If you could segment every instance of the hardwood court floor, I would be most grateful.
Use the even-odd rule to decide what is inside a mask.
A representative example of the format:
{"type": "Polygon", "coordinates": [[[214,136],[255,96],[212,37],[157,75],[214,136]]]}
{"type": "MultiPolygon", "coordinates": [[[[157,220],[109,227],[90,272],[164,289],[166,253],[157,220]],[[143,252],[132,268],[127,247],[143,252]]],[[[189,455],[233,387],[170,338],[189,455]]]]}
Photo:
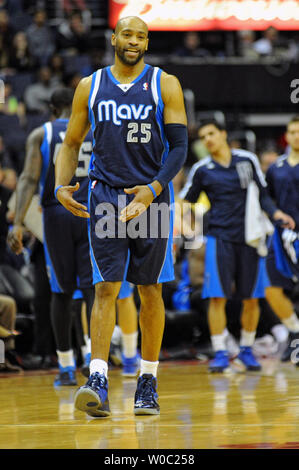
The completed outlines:
{"type": "MultiPolygon", "coordinates": [[[[59,390],[53,388],[54,373],[38,373],[0,377],[0,448],[5,449],[194,449],[237,448],[299,448],[299,369],[290,364],[281,364],[276,359],[262,360],[263,372],[242,374],[233,372],[229,375],[211,375],[207,373],[207,366],[196,361],[161,363],[159,375],[160,416],[134,416],[132,411],[136,380],[122,378],[120,370],[111,370],[109,378],[109,394],[112,416],[108,418],[94,419],[74,409],[72,398],[76,387],[59,390]]],[[[79,385],[85,384],[85,378],[78,373],[79,385]]]]}

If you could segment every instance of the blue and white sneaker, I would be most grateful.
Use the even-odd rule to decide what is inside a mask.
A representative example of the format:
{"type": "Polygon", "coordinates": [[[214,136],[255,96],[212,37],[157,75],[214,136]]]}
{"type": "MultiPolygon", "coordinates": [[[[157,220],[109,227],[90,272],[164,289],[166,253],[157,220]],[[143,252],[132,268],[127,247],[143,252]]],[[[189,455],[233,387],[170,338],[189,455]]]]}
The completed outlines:
{"type": "Polygon", "coordinates": [[[56,377],[54,383],[54,387],[67,386],[75,386],[77,385],[76,374],[76,367],[74,366],[62,367],[59,363],[59,373],[56,377]]]}
{"type": "Polygon", "coordinates": [[[209,372],[214,373],[222,373],[229,369],[229,356],[227,351],[225,350],[218,350],[220,351],[216,351],[214,359],[210,361],[209,368],[209,372]]]}
{"type": "Polygon", "coordinates": [[[234,362],[237,366],[242,366],[240,367],[244,370],[253,371],[257,371],[261,370],[261,366],[258,362],[253,354],[252,349],[251,347],[247,346],[241,346],[240,348],[240,352],[234,362]]]}
{"type": "Polygon", "coordinates": [[[109,406],[108,393],[108,381],[104,374],[100,374],[99,372],[94,372],[89,378],[85,385],[81,387],[76,391],[74,399],[75,408],[85,412],[89,415],[95,417],[105,417],[111,414],[109,406]]]}
{"type": "Polygon", "coordinates": [[[82,374],[86,377],[88,378],[90,374],[89,367],[91,359],[91,353],[87,353],[85,356],[84,361],[84,363],[81,369],[82,374]]]}
{"type": "Polygon", "coordinates": [[[156,390],[157,386],[157,379],[151,374],[144,374],[138,378],[137,384],[137,388],[135,393],[134,414],[137,415],[158,415],[160,412],[160,408],[158,402],[158,395],[156,390]]]}
{"type": "Polygon", "coordinates": [[[139,369],[140,365],[140,356],[138,353],[133,357],[129,358],[122,354],[122,363],[123,367],[122,371],[122,375],[126,377],[135,377],[139,369]]]}

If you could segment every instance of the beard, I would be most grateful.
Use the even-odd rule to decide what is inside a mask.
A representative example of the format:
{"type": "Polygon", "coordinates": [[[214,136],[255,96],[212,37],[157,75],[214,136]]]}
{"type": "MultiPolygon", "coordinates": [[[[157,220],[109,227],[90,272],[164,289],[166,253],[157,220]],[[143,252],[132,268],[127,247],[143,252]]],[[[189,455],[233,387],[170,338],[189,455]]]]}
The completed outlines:
{"type": "Polygon", "coordinates": [[[145,53],[145,50],[140,50],[136,56],[135,58],[130,58],[126,57],[124,48],[122,49],[116,45],[115,47],[115,51],[118,57],[123,64],[133,66],[137,64],[143,57],[145,53]]]}

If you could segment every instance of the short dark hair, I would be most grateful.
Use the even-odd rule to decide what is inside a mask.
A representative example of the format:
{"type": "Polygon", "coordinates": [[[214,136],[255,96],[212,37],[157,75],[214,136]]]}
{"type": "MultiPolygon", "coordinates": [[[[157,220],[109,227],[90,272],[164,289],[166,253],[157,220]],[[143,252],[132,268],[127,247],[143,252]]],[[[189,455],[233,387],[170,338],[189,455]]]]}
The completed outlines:
{"type": "Polygon", "coordinates": [[[290,125],[294,123],[299,123],[299,115],[294,116],[290,121],[289,121],[287,125],[287,130],[289,126],[290,125]]]}
{"type": "Polygon", "coordinates": [[[66,88],[61,88],[57,89],[52,93],[50,101],[50,104],[57,109],[61,109],[66,107],[70,107],[72,104],[74,92],[71,88],[68,88],[64,87],[66,88]]]}
{"type": "Polygon", "coordinates": [[[225,126],[217,121],[218,120],[214,119],[210,118],[212,119],[207,119],[200,121],[198,129],[198,133],[204,126],[210,125],[214,125],[217,129],[221,131],[226,130],[225,126]]]}

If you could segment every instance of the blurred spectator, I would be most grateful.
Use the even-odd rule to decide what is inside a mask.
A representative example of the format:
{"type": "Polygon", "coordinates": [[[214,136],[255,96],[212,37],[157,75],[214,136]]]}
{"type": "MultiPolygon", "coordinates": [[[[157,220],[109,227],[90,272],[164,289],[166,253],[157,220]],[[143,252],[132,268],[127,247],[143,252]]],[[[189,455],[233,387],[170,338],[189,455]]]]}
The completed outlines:
{"type": "Polygon", "coordinates": [[[231,149],[238,149],[242,148],[241,143],[240,141],[236,139],[231,139],[233,140],[229,140],[229,145],[231,149]]]}
{"type": "Polygon", "coordinates": [[[9,152],[6,147],[2,135],[0,135],[0,166],[3,168],[14,168],[14,165],[9,152]]]}
{"type": "Polygon", "coordinates": [[[254,31],[248,30],[240,30],[242,31],[238,31],[239,43],[239,55],[242,57],[250,59],[255,60],[259,58],[259,53],[254,49],[255,33],[254,31]]]}
{"type": "Polygon", "coordinates": [[[271,27],[264,31],[263,34],[263,38],[260,39],[254,42],[253,46],[255,51],[260,55],[264,56],[268,55],[272,55],[274,46],[274,44],[277,40],[278,36],[278,32],[275,28],[271,27]]]}
{"type": "Polygon", "coordinates": [[[86,28],[82,20],[82,15],[78,12],[73,12],[68,20],[62,23],[59,28],[58,32],[57,41],[57,47],[58,49],[71,55],[78,53],[84,54],[88,51],[89,45],[89,39],[86,28]]]}
{"type": "Polygon", "coordinates": [[[91,23],[91,13],[88,9],[86,4],[84,0],[60,0],[62,7],[64,11],[68,16],[75,11],[80,11],[82,18],[84,24],[87,29],[90,29],[91,23]]]}
{"type": "Polygon", "coordinates": [[[260,156],[260,165],[263,172],[265,174],[270,166],[275,163],[278,157],[278,153],[274,150],[265,150],[267,151],[263,151],[260,156]]]}
{"type": "Polygon", "coordinates": [[[188,31],[184,36],[183,42],[183,46],[182,46],[178,48],[174,51],[174,54],[181,57],[206,57],[210,56],[210,55],[209,51],[200,47],[200,38],[198,33],[193,31],[188,31]]]}
{"type": "Polygon", "coordinates": [[[83,77],[80,73],[77,72],[67,77],[66,81],[66,85],[74,90],[76,89],[80,81],[83,77]]]}
{"type": "Polygon", "coordinates": [[[55,50],[55,46],[53,36],[51,29],[47,26],[46,21],[47,19],[46,12],[41,9],[36,11],[33,20],[33,24],[28,28],[26,33],[27,35],[29,45],[29,49],[33,57],[35,57],[40,65],[46,65],[53,54],[55,50]]]}
{"type": "Polygon", "coordinates": [[[0,364],[0,371],[5,371],[16,372],[21,371],[21,368],[17,366],[12,364],[9,359],[11,355],[15,349],[15,343],[14,338],[17,333],[14,329],[15,329],[16,316],[17,308],[15,300],[11,297],[4,295],[0,295],[0,338],[4,341],[5,347],[5,360],[4,364],[0,364]]]}
{"type": "Polygon", "coordinates": [[[14,32],[12,27],[10,23],[10,19],[8,14],[6,10],[0,10],[0,68],[4,68],[8,66],[9,56],[9,51],[12,41],[14,32]]]}
{"type": "Polygon", "coordinates": [[[6,239],[8,231],[8,223],[6,217],[8,210],[7,205],[11,195],[11,191],[6,188],[3,184],[4,176],[4,172],[0,164],[0,264],[4,264],[6,260],[6,239]]]}
{"type": "Polygon", "coordinates": [[[27,87],[24,97],[26,107],[29,112],[41,112],[39,113],[48,112],[49,107],[50,98],[52,94],[55,89],[60,84],[55,79],[53,80],[50,68],[48,66],[44,66],[39,69],[38,74],[38,82],[35,83],[27,87]]]}
{"type": "Polygon", "coordinates": [[[63,57],[60,54],[56,53],[51,57],[49,64],[51,70],[53,82],[55,79],[58,83],[62,83],[64,80],[65,70],[63,57]]]}
{"type": "Polygon", "coordinates": [[[7,150],[2,136],[0,134],[0,166],[2,169],[2,183],[4,187],[12,191],[14,191],[16,187],[17,181],[17,174],[13,163],[9,153],[7,150]]]}
{"type": "Polygon", "coordinates": [[[268,29],[263,32],[263,38],[260,39],[254,42],[253,47],[256,52],[261,56],[266,56],[283,57],[288,58],[289,54],[289,46],[288,42],[279,37],[279,31],[273,27],[269,27],[268,29]]]}
{"type": "Polygon", "coordinates": [[[35,60],[31,54],[29,50],[28,41],[26,35],[23,31],[19,31],[14,37],[13,40],[12,45],[9,52],[9,57],[8,66],[21,72],[31,71],[35,64],[35,60]]]}
{"type": "Polygon", "coordinates": [[[22,0],[0,0],[0,10],[5,10],[7,11],[9,15],[13,15],[19,12],[19,11],[23,12],[23,9],[22,0]]]}
{"type": "Polygon", "coordinates": [[[4,103],[0,103],[0,113],[2,113],[8,115],[17,115],[21,125],[25,124],[26,120],[25,113],[25,108],[23,103],[19,101],[15,95],[13,94],[12,87],[11,83],[8,81],[5,82],[4,95],[4,103]]]}

